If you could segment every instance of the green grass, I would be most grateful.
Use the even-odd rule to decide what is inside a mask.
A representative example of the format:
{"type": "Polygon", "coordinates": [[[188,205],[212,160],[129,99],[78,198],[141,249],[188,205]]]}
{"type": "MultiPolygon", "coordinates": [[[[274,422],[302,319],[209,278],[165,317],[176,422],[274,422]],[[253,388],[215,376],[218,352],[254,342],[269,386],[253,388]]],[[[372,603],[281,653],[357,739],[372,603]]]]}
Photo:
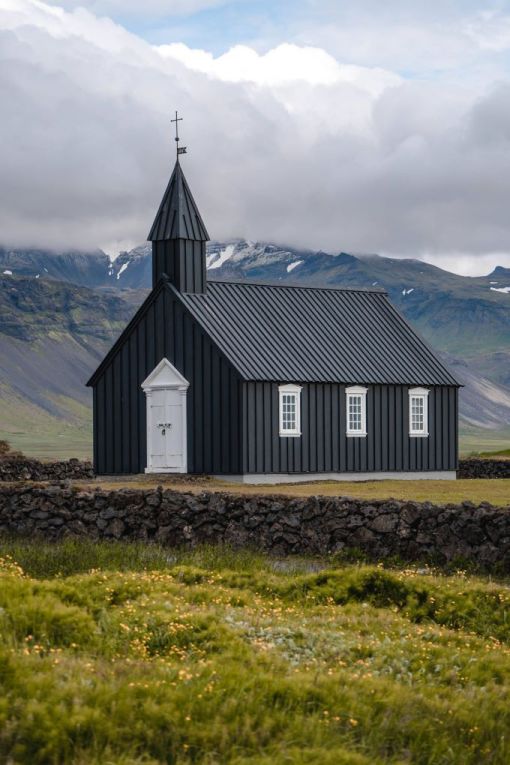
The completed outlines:
{"type": "Polygon", "coordinates": [[[27,456],[45,460],[64,459],[75,457],[82,459],[92,459],[92,427],[91,412],[88,407],[70,398],[56,397],[54,403],[62,413],[62,417],[52,416],[42,408],[21,399],[6,395],[0,385],[0,440],[7,440],[13,449],[18,450],[27,456]]]}
{"type": "Polygon", "coordinates": [[[77,425],[72,425],[55,420],[47,425],[44,423],[30,432],[24,432],[18,429],[8,429],[0,427],[0,440],[5,439],[9,441],[13,449],[20,451],[28,457],[40,459],[44,461],[65,460],[73,457],[90,460],[92,456],[91,437],[91,428],[77,425]]]}
{"type": "Polygon", "coordinates": [[[465,457],[473,455],[478,455],[482,453],[492,453],[496,451],[503,451],[508,449],[510,444],[510,428],[503,428],[500,430],[491,430],[474,427],[466,424],[461,421],[459,429],[459,450],[461,457],[465,457]]]}
{"type": "Polygon", "coordinates": [[[510,448],[506,448],[497,451],[487,452],[482,452],[481,451],[480,456],[485,457],[510,457],[510,448]]]}
{"type": "Polygon", "coordinates": [[[374,765],[407,763],[449,765],[506,764],[510,761],[510,592],[507,586],[460,574],[447,576],[414,570],[343,564],[333,560],[271,559],[254,553],[209,547],[186,553],[147,545],[68,542],[54,545],[6,540],[0,546],[0,762],[93,765],[157,763],[216,765],[374,765]]]}

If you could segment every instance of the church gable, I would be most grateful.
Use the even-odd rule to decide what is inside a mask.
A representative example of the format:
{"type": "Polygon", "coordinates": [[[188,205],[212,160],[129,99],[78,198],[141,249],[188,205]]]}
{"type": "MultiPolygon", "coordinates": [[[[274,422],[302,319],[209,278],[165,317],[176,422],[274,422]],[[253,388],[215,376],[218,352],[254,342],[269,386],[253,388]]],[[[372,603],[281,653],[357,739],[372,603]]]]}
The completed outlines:
{"type": "Polygon", "coordinates": [[[164,282],[161,282],[156,289],[153,290],[142,304],[126,327],[117,339],[109,351],[86,384],[88,386],[94,386],[108,366],[121,349],[129,342],[130,337],[136,330],[154,304],[159,301],[163,301],[164,282]]]}
{"type": "MultiPolygon", "coordinates": [[[[169,361],[170,365],[177,364],[184,369],[186,349],[182,340],[182,326],[186,322],[194,328],[194,335],[200,335],[201,342],[214,347],[214,353],[221,355],[235,374],[241,374],[236,366],[218,346],[207,330],[193,315],[180,298],[180,293],[166,280],[161,280],[157,288],[151,292],[128,325],[118,338],[106,356],[88,381],[86,386],[95,386],[114,359],[130,342],[133,334],[142,333],[145,347],[143,357],[154,357],[153,366],[161,361],[165,354],[171,356],[173,363],[169,361]]],[[[179,375],[177,368],[173,367],[179,375]]]]}

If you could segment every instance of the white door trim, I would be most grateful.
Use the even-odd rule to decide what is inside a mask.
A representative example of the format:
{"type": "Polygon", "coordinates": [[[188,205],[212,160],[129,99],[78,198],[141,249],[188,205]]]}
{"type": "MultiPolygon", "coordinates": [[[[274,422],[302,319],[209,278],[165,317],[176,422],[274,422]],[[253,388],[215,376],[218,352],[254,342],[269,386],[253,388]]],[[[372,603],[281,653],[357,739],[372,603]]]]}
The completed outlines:
{"type": "Polygon", "coordinates": [[[141,386],[146,396],[146,430],[147,462],[146,473],[187,473],[187,414],[186,399],[189,383],[184,377],[167,359],[163,358],[143,382],[141,386]],[[151,407],[152,393],[157,390],[169,390],[178,391],[181,404],[182,451],[183,457],[181,466],[177,468],[165,467],[154,467],[151,463],[151,442],[153,423],[152,424],[151,407]]]}

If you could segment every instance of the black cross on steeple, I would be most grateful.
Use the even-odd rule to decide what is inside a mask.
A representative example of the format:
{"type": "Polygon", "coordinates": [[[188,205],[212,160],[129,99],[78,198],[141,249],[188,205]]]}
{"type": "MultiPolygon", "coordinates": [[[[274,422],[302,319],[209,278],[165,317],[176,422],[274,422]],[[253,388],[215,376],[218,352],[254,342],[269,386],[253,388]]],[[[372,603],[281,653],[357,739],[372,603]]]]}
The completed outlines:
{"type": "Polygon", "coordinates": [[[175,121],[175,139],[177,146],[177,161],[180,154],[185,154],[187,151],[186,147],[179,147],[179,143],[178,124],[179,121],[183,121],[183,118],[178,118],[178,113],[176,110],[175,115],[175,119],[170,120],[173,124],[175,121]]]}

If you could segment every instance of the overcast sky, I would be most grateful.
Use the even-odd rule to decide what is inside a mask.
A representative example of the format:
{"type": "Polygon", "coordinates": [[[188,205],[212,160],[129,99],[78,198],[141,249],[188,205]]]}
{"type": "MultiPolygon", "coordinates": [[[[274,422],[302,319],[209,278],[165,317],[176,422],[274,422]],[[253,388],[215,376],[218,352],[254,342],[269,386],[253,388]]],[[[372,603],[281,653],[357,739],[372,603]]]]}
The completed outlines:
{"type": "Polygon", "coordinates": [[[368,252],[422,258],[464,274],[486,273],[497,264],[510,266],[510,2],[395,0],[234,0],[64,0],[44,3],[37,0],[0,0],[0,242],[11,245],[120,249],[144,242],[173,165],[175,150],[170,119],[177,107],[184,118],[181,133],[189,152],[182,163],[212,238],[237,236],[332,251],[368,252]]]}

